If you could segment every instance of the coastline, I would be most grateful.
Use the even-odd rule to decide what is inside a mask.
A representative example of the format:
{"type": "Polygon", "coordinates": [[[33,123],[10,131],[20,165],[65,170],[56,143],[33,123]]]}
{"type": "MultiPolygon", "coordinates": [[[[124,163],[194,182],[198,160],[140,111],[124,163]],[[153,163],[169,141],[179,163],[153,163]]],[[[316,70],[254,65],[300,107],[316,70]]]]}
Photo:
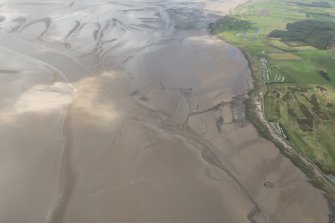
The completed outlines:
{"type": "Polygon", "coordinates": [[[247,119],[251,122],[256,129],[259,134],[264,138],[270,141],[280,150],[282,154],[288,158],[310,179],[310,183],[317,188],[322,190],[328,194],[331,198],[335,199],[335,191],[333,186],[333,182],[329,179],[327,175],[320,169],[310,160],[299,153],[290,142],[277,135],[268,122],[264,115],[264,97],[267,93],[267,89],[265,84],[259,77],[259,73],[255,70],[255,66],[259,66],[256,59],[243,49],[244,48],[238,47],[245,56],[249,63],[249,67],[251,71],[251,75],[253,79],[254,87],[249,93],[249,97],[246,102],[246,115],[247,119]]]}
{"type": "MultiPolygon", "coordinates": [[[[244,56],[248,63],[249,68],[253,85],[253,88],[248,93],[249,96],[245,103],[245,113],[247,118],[257,131],[260,136],[273,143],[280,151],[284,155],[308,177],[310,183],[315,187],[325,192],[327,197],[335,200],[335,194],[334,181],[328,176],[312,161],[302,155],[291,143],[291,142],[283,138],[275,132],[265,117],[264,110],[264,97],[267,93],[267,87],[265,82],[261,78],[261,71],[259,59],[242,47],[224,38],[217,37],[210,27],[208,29],[210,34],[221,40],[238,48],[244,56]]],[[[242,1],[238,4],[234,4],[234,6],[228,10],[230,12],[223,17],[230,15],[234,15],[233,11],[237,8],[243,7],[243,5],[256,2],[256,0],[248,0],[246,1],[242,1]]]]}

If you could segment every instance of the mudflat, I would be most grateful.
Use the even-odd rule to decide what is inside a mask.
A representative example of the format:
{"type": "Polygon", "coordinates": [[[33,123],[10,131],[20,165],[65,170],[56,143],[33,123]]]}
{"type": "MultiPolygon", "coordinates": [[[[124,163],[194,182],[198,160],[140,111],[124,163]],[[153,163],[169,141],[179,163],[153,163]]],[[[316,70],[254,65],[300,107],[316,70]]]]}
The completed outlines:
{"type": "Polygon", "coordinates": [[[301,222],[305,223],[328,222],[331,211],[323,194],[308,183],[308,179],[269,142],[259,137],[256,131],[246,119],[244,112],[244,102],[252,85],[248,63],[237,48],[207,35],[207,25],[220,17],[241,1],[160,1],[145,1],[36,1],[11,0],[2,2],[0,9],[1,20],[0,27],[0,147],[0,222],[88,223],[95,222],[146,223],[155,222],[238,222],[301,222]]]}

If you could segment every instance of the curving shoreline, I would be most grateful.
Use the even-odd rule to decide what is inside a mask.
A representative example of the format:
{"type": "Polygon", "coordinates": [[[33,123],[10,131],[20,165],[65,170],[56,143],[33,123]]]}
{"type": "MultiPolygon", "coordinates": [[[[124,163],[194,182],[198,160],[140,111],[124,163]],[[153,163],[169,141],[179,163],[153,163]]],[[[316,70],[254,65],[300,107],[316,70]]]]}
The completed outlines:
{"type": "Polygon", "coordinates": [[[260,72],[255,71],[252,67],[257,65],[257,59],[249,59],[251,58],[250,54],[246,53],[244,49],[240,48],[248,60],[252,71],[252,75],[255,82],[257,82],[256,86],[249,94],[249,98],[247,103],[249,104],[246,108],[246,113],[248,118],[253,124],[260,134],[265,138],[271,141],[280,149],[282,153],[286,156],[310,178],[312,184],[316,187],[324,191],[329,194],[333,200],[335,197],[335,193],[334,182],[318,167],[312,161],[305,157],[297,151],[291,143],[282,137],[278,135],[274,129],[271,126],[265,117],[264,112],[264,97],[267,92],[267,88],[263,81],[260,78],[260,72]]]}
{"type": "MultiPolygon", "coordinates": [[[[236,43],[231,43],[238,47],[248,61],[249,66],[254,85],[254,88],[249,93],[249,97],[246,103],[246,113],[247,117],[257,130],[259,134],[268,140],[274,143],[278,149],[296,165],[300,169],[306,174],[314,186],[326,192],[331,199],[335,199],[335,186],[334,188],[335,181],[326,174],[312,161],[299,152],[290,142],[279,135],[276,132],[265,117],[264,110],[264,98],[267,93],[267,87],[265,83],[261,78],[261,71],[259,58],[253,55],[241,46],[236,45],[236,43]]],[[[248,0],[236,6],[237,7],[241,7],[245,4],[253,3],[253,0],[248,0]]],[[[209,28],[210,34],[215,35],[215,33],[209,28]]],[[[222,40],[229,42],[226,38],[222,40]]],[[[231,10],[229,14],[233,14],[231,10]]]]}

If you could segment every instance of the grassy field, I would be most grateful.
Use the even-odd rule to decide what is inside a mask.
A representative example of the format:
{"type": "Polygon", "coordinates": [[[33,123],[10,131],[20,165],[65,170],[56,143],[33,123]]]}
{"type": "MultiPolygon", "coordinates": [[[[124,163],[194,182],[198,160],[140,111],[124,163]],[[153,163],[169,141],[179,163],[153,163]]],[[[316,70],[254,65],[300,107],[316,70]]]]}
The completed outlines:
{"type": "Polygon", "coordinates": [[[327,85],[308,85],[301,87],[294,84],[271,84],[265,100],[265,112],[266,116],[271,123],[279,123],[284,130],[287,139],[293,143],[300,152],[304,153],[307,157],[315,162],[325,173],[335,173],[335,113],[335,109],[334,102],[335,94],[333,86],[327,85]]]}
{"type": "Polygon", "coordinates": [[[291,53],[273,53],[268,55],[271,60],[279,60],[292,61],[299,60],[297,61],[301,61],[304,59],[300,57],[291,53]]]}
{"type": "MultiPolygon", "coordinates": [[[[210,25],[210,30],[220,38],[240,47],[255,58],[257,58],[261,70],[260,74],[261,78],[267,85],[268,92],[264,98],[265,114],[269,122],[277,132],[285,137],[295,146],[297,150],[315,163],[327,174],[335,175],[335,52],[335,42],[329,42],[321,46],[328,28],[315,25],[319,22],[332,28],[335,23],[335,0],[327,0],[320,3],[313,0],[298,0],[294,2],[288,2],[277,0],[254,0],[239,7],[228,17],[210,25]],[[270,38],[269,34],[276,29],[279,33],[284,34],[284,38],[270,38]],[[300,31],[304,34],[313,32],[309,40],[305,41],[305,37],[300,39],[295,37],[300,35],[300,31]],[[287,27],[291,27],[290,31],[287,27]]],[[[329,31],[330,36],[334,35],[333,31],[329,31]]]]}
{"type": "MultiPolygon", "coordinates": [[[[211,29],[220,37],[247,50],[255,56],[267,58],[273,67],[279,68],[286,77],[296,83],[303,84],[335,84],[335,53],[333,48],[320,50],[301,42],[283,42],[276,38],[269,38],[268,35],[275,30],[286,30],[287,23],[292,23],[307,19],[311,19],[312,15],[319,15],[312,19],[318,19],[321,15],[327,15],[322,19],[335,23],[335,0],[327,1],[332,8],[324,8],[300,6],[295,4],[277,0],[265,1],[267,0],[259,0],[254,2],[248,3],[236,9],[231,16],[216,23],[211,25],[211,29]],[[318,71],[321,66],[328,71],[330,81],[323,78],[318,71]],[[279,61],[272,61],[271,55],[275,55],[275,57],[280,57],[279,61]],[[286,60],[282,57],[291,57],[286,60]]],[[[299,0],[304,4],[308,3],[313,4],[313,1],[305,1],[299,0]]],[[[324,37],[323,32],[319,36],[324,37]]]]}

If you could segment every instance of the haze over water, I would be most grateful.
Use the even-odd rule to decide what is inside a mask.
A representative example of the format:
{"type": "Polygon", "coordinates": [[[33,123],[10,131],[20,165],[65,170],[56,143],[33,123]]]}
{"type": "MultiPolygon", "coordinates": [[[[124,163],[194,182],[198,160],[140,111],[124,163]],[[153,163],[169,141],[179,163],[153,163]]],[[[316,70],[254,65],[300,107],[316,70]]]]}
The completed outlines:
{"type": "Polygon", "coordinates": [[[303,223],[328,222],[331,211],[323,194],[308,183],[306,177],[269,142],[259,137],[256,131],[245,118],[244,103],[252,84],[247,62],[238,49],[209,35],[207,31],[207,25],[225,14],[240,1],[143,0],[90,1],[2,0],[0,6],[0,210],[0,222],[9,223],[111,223],[168,223],[201,223],[286,222],[303,223]]]}

